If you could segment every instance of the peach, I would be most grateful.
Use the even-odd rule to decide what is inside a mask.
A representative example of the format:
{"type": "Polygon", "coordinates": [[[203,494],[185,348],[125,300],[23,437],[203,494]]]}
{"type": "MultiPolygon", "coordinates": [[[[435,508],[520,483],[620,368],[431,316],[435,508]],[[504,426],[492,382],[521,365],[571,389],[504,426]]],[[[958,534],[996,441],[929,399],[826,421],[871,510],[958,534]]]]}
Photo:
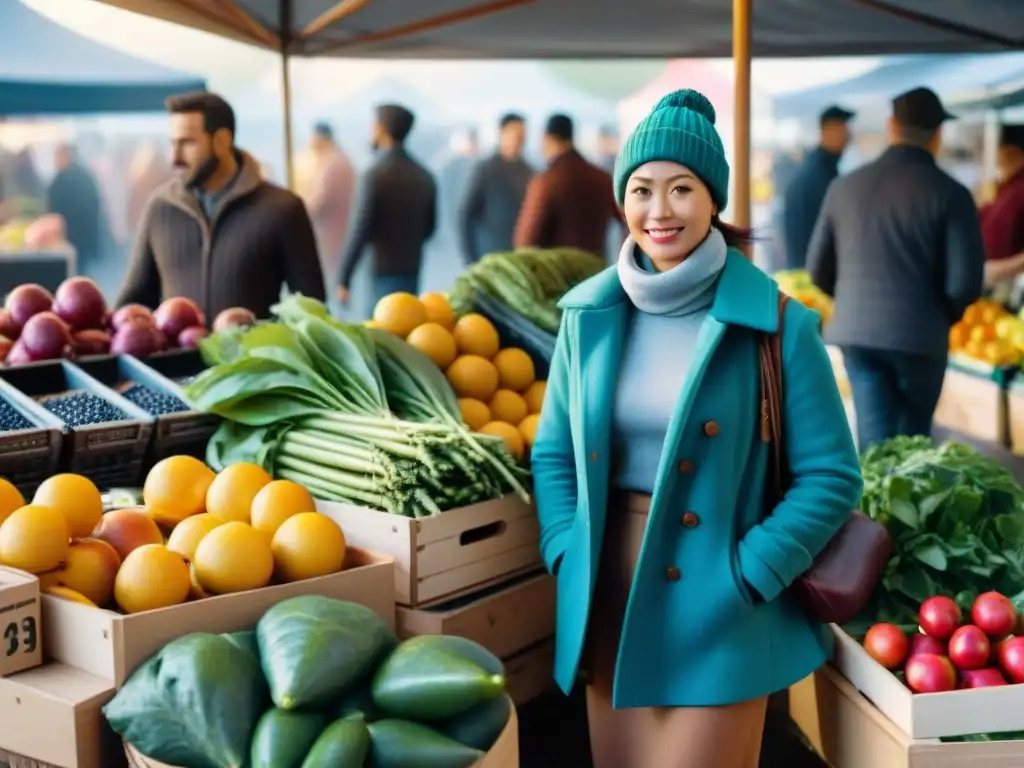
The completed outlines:
{"type": "Polygon", "coordinates": [[[97,605],[104,605],[112,595],[116,576],[121,564],[121,558],[111,544],[99,539],[88,538],[71,542],[67,556],[62,566],[39,576],[41,588],[45,591],[49,587],[63,587],[78,593],[97,605]]]}
{"type": "Polygon", "coordinates": [[[143,512],[131,509],[123,509],[109,512],[103,515],[100,523],[93,533],[93,538],[99,539],[111,545],[123,562],[132,551],[141,546],[152,544],[164,545],[164,537],[156,523],[143,512]]]}

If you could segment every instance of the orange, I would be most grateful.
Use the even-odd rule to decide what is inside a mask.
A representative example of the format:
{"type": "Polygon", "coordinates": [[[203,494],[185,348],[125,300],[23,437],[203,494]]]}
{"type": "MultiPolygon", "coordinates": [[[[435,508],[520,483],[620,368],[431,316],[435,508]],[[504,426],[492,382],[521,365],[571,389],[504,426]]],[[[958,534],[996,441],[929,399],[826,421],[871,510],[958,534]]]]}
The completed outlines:
{"type": "Polygon", "coordinates": [[[485,316],[475,313],[470,313],[458,320],[454,327],[453,334],[459,353],[463,355],[477,355],[490,361],[498,353],[500,344],[498,332],[492,323],[485,316]]]}
{"type": "Polygon", "coordinates": [[[374,308],[373,319],[380,328],[404,339],[413,329],[426,322],[428,318],[425,307],[415,295],[403,292],[398,292],[382,297],[374,308]]]}
{"type": "Polygon", "coordinates": [[[453,329],[455,324],[454,313],[446,297],[442,294],[434,292],[429,292],[421,295],[420,300],[423,305],[427,315],[428,321],[439,324],[449,331],[453,329]]]}
{"type": "Polygon", "coordinates": [[[535,440],[536,432],[539,422],[540,414],[530,414],[518,424],[518,430],[528,448],[532,448],[535,440]]]}
{"type": "Polygon", "coordinates": [[[274,563],[270,540],[265,534],[242,522],[232,521],[219,526],[205,536],[199,544],[192,563],[199,584],[204,591],[211,594],[225,594],[261,588],[269,584],[273,575],[274,563]]]}
{"type": "Polygon", "coordinates": [[[491,414],[488,406],[484,403],[473,398],[461,398],[458,400],[463,420],[470,429],[475,431],[491,420],[491,414]]]}
{"type": "Polygon", "coordinates": [[[92,607],[98,607],[96,603],[86,596],[70,588],[61,586],[42,586],[42,592],[45,594],[92,607]]]}
{"type": "Polygon", "coordinates": [[[25,500],[22,494],[17,487],[4,478],[0,478],[0,525],[16,510],[25,505],[25,500]]]}
{"type": "Polygon", "coordinates": [[[115,601],[124,612],[129,614],[168,607],[184,603],[188,598],[190,590],[189,567],[180,556],[161,545],[151,544],[134,549],[124,561],[116,577],[114,588],[115,601]]]}
{"type": "Polygon", "coordinates": [[[949,334],[949,346],[951,350],[960,350],[966,343],[970,335],[970,329],[962,321],[953,325],[949,334]]]}
{"type": "Polygon", "coordinates": [[[412,330],[407,337],[406,341],[430,358],[437,366],[443,370],[450,366],[457,356],[456,343],[451,333],[439,323],[433,322],[427,322],[412,330]]]}
{"type": "Polygon", "coordinates": [[[472,398],[485,402],[489,401],[494,394],[498,387],[498,373],[496,368],[489,360],[477,355],[469,354],[463,354],[457,358],[447,370],[446,375],[450,383],[458,396],[472,398]]]}
{"type": "Polygon", "coordinates": [[[993,341],[996,337],[995,330],[991,325],[977,325],[972,328],[970,337],[972,341],[983,342],[993,341]]]}
{"type": "Polygon", "coordinates": [[[502,438],[510,454],[514,457],[517,462],[521,460],[525,452],[525,446],[523,438],[517,428],[510,424],[498,421],[491,421],[479,430],[479,433],[493,435],[502,438]]]}
{"type": "Polygon", "coordinates": [[[273,535],[284,521],[294,515],[304,512],[316,511],[315,501],[306,489],[297,483],[287,480],[275,480],[263,488],[253,500],[251,511],[251,523],[254,528],[269,536],[273,535]]]}
{"type": "Polygon", "coordinates": [[[213,530],[228,521],[208,513],[204,513],[186,518],[176,525],[167,541],[166,547],[188,562],[194,560],[195,552],[203,538],[213,530]]]}
{"type": "Polygon", "coordinates": [[[271,545],[276,572],[283,582],[293,582],[331,574],[342,570],[346,552],[346,541],[341,527],[329,517],[315,512],[304,512],[293,516],[283,522],[273,537],[271,545]]]}
{"type": "Polygon", "coordinates": [[[101,492],[91,480],[81,475],[67,473],[51,476],[40,485],[33,498],[33,504],[52,507],[61,512],[67,521],[70,538],[81,538],[88,537],[99,523],[103,513],[103,504],[101,492]]]}
{"type": "Polygon", "coordinates": [[[511,347],[499,351],[493,361],[498,371],[500,387],[522,393],[535,381],[535,367],[532,359],[523,349],[511,347]]]}
{"type": "Polygon", "coordinates": [[[252,502],[259,491],[273,480],[270,474],[259,465],[248,462],[238,462],[225,468],[218,473],[207,490],[205,504],[206,512],[226,522],[235,520],[249,523],[252,502]]]}
{"type": "Polygon", "coordinates": [[[529,411],[526,401],[521,395],[509,389],[498,389],[487,405],[492,416],[492,420],[517,425],[528,415],[529,411]]]}
{"type": "Polygon", "coordinates": [[[67,556],[69,545],[69,536],[66,518],[55,508],[37,505],[27,505],[13,512],[0,526],[0,564],[35,574],[40,574],[54,569],[61,565],[67,556]]]}
{"type": "Polygon", "coordinates": [[[539,414],[541,411],[547,383],[545,380],[538,380],[529,386],[524,395],[530,414],[539,414]]]}
{"type": "Polygon", "coordinates": [[[183,519],[204,511],[207,493],[215,478],[215,473],[200,460],[185,454],[166,458],[155,464],[146,477],[143,490],[143,501],[149,516],[160,525],[172,528],[183,519]]]}
{"type": "Polygon", "coordinates": [[[962,321],[969,326],[975,325],[981,322],[982,307],[975,303],[968,307],[963,314],[962,321]]]}

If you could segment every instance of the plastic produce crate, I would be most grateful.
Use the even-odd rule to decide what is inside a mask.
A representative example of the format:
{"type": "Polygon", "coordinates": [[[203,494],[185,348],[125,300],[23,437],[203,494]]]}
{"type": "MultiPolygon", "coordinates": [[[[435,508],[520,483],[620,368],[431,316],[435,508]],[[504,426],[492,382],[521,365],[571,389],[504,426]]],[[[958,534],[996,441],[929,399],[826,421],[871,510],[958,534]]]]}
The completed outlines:
{"type": "Polygon", "coordinates": [[[78,366],[105,385],[131,398],[135,387],[144,387],[156,395],[146,400],[133,400],[156,420],[153,435],[145,463],[150,464],[171,455],[187,454],[201,459],[205,457],[206,444],[220,422],[219,417],[202,413],[189,406],[182,387],[175,379],[190,377],[205,367],[197,352],[156,356],[141,360],[129,355],[77,361],[78,366]],[[172,410],[176,400],[179,410],[172,410]]]}
{"type": "Polygon", "coordinates": [[[29,499],[40,483],[56,471],[60,457],[63,438],[63,423],[24,394],[10,387],[0,388],[0,406],[5,412],[5,420],[23,418],[27,423],[23,428],[9,430],[5,422],[0,433],[0,475],[14,484],[29,499]]]}
{"type": "Polygon", "coordinates": [[[540,328],[499,302],[483,293],[478,292],[473,300],[478,311],[492,322],[498,331],[502,347],[517,346],[527,352],[533,360],[538,379],[546,379],[555,347],[556,335],[540,328]]]}
{"type": "Polygon", "coordinates": [[[154,419],[141,409],[69,361],[49,361],[0,370],[0,392],[5,394],[13,389],[35,400],[38,404],[54,396],[77,394],[90,394],[123,412],[127,418],[77,426],[69,425],[66,420],[56,417],[63,433],[62,450],[57,469],[86,475],[101,488],[137,485],[141,477],[144,457],[153,431],[154,419]]]}

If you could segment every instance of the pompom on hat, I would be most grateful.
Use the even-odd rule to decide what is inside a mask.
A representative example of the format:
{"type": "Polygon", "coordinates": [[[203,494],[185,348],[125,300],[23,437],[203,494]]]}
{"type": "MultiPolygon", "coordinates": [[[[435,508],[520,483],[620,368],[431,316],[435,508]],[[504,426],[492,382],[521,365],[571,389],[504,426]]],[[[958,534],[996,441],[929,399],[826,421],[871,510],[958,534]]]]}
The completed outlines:
{"type": "Polygon", "coordinates": [[[626,184],[629,177],[638,167],[653,161],[669,161],[684,165],[696,174],[707,186],[714,201],[721,209],[727,205],[730,171],[722,141],[715,127],[716,113],[712,103],[701,93],[691,89],[681,89],[663,97],[636,127],[623,144],[617,157],[613,175],[616,198],[621,205],[624,201],[626,184]]]}

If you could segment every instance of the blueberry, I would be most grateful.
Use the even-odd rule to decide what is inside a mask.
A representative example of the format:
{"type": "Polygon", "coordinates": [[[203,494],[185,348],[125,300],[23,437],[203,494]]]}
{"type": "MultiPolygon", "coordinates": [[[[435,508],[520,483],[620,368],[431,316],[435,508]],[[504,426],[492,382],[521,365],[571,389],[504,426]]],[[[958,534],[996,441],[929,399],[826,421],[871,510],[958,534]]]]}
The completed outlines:
{"type": "Polygon", "coordinates": [[[128,416],[125,412],[105,399],[85,391],[78,391],[48,398],[42,401],[42,405],[71,428],[116,421],[127,420],[128,416]]]}
{"type": "Polygon", "coordinates": [[[155,390],[142,384],[133,383],[122,394],[127,399],[151,415],[158,416],[192,410],[190,406],[175,395],[155,390]]]}
{"type": "Polygon", "coordinates": [[[34,428],[34,425],[19,412],[12,404],[5,400],[0,400],[0,432],[7,432],[25,429],[34,428]]]}

